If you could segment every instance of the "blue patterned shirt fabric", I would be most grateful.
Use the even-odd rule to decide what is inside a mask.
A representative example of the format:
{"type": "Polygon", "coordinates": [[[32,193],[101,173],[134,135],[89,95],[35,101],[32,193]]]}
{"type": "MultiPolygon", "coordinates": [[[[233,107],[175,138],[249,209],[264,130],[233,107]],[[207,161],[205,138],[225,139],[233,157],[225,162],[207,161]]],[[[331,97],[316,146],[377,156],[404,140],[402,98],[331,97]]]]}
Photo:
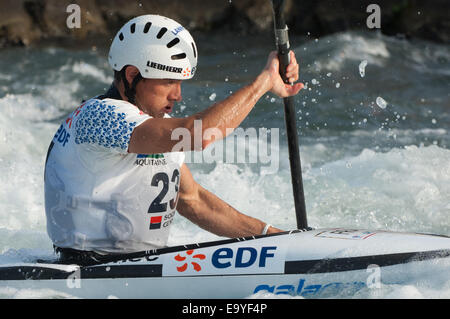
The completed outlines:
{"type": "Polygon", "coordinates": [[[117,108],[115,105],[111,105],[104,101],[98,100],[93,100],[89,104],[85,105],[83,110],[75,123],[75,144],[81,144],[85,143],[92,144],[96,144],[108,148],[119,149],[122,151],[126,151],[130,140],[132,131],[137,124],[136,122],[130,122],[126,121],[126,114],[122,112],[117,112],[117,108]]]}

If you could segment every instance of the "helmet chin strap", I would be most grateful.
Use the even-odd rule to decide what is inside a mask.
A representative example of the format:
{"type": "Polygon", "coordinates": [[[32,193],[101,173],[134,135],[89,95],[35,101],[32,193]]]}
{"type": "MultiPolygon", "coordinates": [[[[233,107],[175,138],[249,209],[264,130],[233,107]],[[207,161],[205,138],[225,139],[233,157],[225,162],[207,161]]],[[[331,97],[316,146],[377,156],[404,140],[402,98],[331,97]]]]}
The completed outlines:
{"type": "Polygon", "coordinates": [[[143,79],[143,78],[140,73],[137,74],[133,80],[130,87],[128,80],[126,78],[126,66],[121,72],[122,82],[123,80],[124,86],[124,94],[127,98],[129,102],[135,105],[136,103],[135,99],[136,91],[136,87],[139,81],[143,79]]]}

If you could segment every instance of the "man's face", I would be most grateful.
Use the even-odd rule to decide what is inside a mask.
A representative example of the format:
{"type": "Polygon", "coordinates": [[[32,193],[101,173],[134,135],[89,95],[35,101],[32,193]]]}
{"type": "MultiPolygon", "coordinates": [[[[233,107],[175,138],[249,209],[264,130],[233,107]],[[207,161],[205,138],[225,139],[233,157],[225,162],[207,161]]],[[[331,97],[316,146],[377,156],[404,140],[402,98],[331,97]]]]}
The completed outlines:
{"type": "Polygon", "coordinates": [[[175,102],[179,102],[182,100],[181,91],[181,80],[161,79],[145,79],[145,78],[139,82],[136,87],[136,104],[142,111],[156,118],[162,118],[165,113],[171,113],[174,107],[175,102]]]}

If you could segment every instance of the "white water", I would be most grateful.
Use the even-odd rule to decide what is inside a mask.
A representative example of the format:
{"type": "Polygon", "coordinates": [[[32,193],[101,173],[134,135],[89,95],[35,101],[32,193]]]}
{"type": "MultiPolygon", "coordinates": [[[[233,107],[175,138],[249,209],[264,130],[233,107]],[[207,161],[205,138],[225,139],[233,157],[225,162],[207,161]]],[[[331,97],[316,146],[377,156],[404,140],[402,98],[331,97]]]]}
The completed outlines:
{"type": "MultiPolygon", "coordinates": [[[[320,158],[328,149],[319,143],[301,149],[304,155],[304,180],[310,224],[314,228],[329,227],[344,227],[394,230],[444,234],[449,234],[450,188],[450,151],[433,145],[425,147],[412,146],[401,149],[393,149],[386,153],[378,152],[367,149],[356,156],[330,162],[313,168],[314,157],[320,158]]],[[[52,252],[52,245],[46,234],[42,186],[43,164],[48,140],[53,136],[56,125],[18,121],[9,126],[2,126],[0,135],[2,143],[0,167],[3,185],[0,189],[0,223],[1,249],[0,262],[27,261],[33,256],[49,256],[52,252]],[[7,140],[23,140],[15,145],[7,140]],[[23,129],[16,130],[21,124],[23,129]]],[[[230,164],[222,164],[207,173],[194,169],[194,176],[199,183],[241,211],[264,220],[286,230],[295,228],[295,216],[291,198],[290,181],[286,163],[282,163],[283,169],[276,175],[261,176],[249,168],[243,168],[230,164]]],[[[447,274],[447,281],[431,287],[426,285],[384,286],[379,289],[362,291],[354,298],[450,298],[450,280],[447,274]]],[[[169,245],[207,241],[219,238],[199,228],[178,215],[173,225],[169,245]]],[[[13,288],[1,288],[0,296],[8,298],[61,298],[71,297],[62,293],[46,290],[17,290],[13,288]]],[[[280,298],[271,294],[249,296],[249,298],[280,298]]],[[[27,106],[33,109],[33,101],[27,106]]],[[[281,150],[280,154],[286,154],[287,150],[281,150]]],[[[6,122],[3,112],[1,121],[6,122]]]]}
{"type": "MultiPolygon", "coordinates": [[[[448,139],[449,127],[441,124],[441,117],[416,117],[412,108],[406,119],[414,118],[422,124],[387,129],[382,125],[374,129],[360,126],[338,132],[322,128],[318,136],[307,136],[301,145],[302,166],[309,225],[314,228],[331,227],[343,227],[377,229],[450,235],[450,151],[445,143],[448,139]]],[[[44,163],[48,145],[59,125],[59,120],[80,103],[79,91],[83,91],[87,80],[106,86],[112,79],[104,66],[88,59],[88,63],[70,60],[62,64],[51,76],[51,83],[40,82],[14,81],[13,72],[0,73],[0,81],[13,82],[12,86],[0,85],[0,108],[0,176],[2,184],[0,188],[0,263],[29,261],[36,257],[52,257],[52,244],[47,236],[44,210],[43,181],[44,163]]],[[[287,230],[296,228],[290,181],[287,147],[282,142],[280,148],[280,170],[275,174],[260,174],[258,167],[250,165],[219,164],[205,167],[193,165],[191,170],[198,182],[242,212],[287,230]]],[[[334,37],[334,43],[341,52],[318,58],[317,71],[328,75],[313,81],[317,86],[332,75],[336,80],[345,60],[368,60],[370,67],[383,66],[392,55],[386,41],[345,34],[334,37]]],[[[425,285],[418,277],[414,283],[406,285],[388,285],[376,290],[364,290],[352,297],[359,298],[450,298],[450,280],[446,274],[425,285]]],[[[176,216],[168,245],[216,240],[217,236],[200,229],[182,217],[176,216]]],[[[67,298],[72,296],[49,290],[21,290],[1,287],[0,298],[67,298]]],[[[204,87],[196,88],[204,94],[198,98],[213,102],[228,92],[229,88],[222,78],[219,88],[213,93],[204,87]]],[[[389,101],[394,101],[395,93],[379,87],[378,91],[389,101]]],[[[371,74],[368,67],[362,79],[356,66],[352,71],[359,81],[366,81],[371,74]]],[[[339,90],[352,91],[351,82],[339,79],[339,86],[339,90]]],[[[280,298],[271,294],[249,296],[249,298],[280,298]]],[[[401,103],[397,102],[380,111],[395,110],[401,103]]],[[[182,103],[181,115],[192,111],[182,103]]],[[[422,56],[415,54],[414,65],[419,70],[418,59],[422,56]]],[[[57,50],[48,49],[51,55],[62,54],[57,50]]],[[[438,95],[434,101],[447,98],[438,95]]],[[[428,68],[423,68],[425,73],[430,73],[428,68]]],[[[443,68],[441,76],[446,76],[443,68]]]]}

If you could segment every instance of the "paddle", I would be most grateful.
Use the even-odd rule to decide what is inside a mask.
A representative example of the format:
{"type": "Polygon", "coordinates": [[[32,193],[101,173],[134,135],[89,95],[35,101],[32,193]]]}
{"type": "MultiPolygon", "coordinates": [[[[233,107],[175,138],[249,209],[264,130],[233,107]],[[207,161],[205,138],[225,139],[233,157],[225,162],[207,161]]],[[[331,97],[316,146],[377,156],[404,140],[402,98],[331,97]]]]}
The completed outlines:
{"type": "MultiPolygon", "coordinates": [[[[293,97],[288,97],[284,99],[285,122],[287,134],[290,165],[296,216],[298,229],[308,228],[307,221],[302,176],[296,121],[296,115],[293,97]]],[[[288,36],[288,30],[283,13],[285,2],[284,0],[272,0],[273,14],[275,34],[275,38],[280,64],[280,73],[285,83],[289,84],[289,81],[286,77],[286,68],[290,61],[289,54],[290,46],[288,36]]]]}

